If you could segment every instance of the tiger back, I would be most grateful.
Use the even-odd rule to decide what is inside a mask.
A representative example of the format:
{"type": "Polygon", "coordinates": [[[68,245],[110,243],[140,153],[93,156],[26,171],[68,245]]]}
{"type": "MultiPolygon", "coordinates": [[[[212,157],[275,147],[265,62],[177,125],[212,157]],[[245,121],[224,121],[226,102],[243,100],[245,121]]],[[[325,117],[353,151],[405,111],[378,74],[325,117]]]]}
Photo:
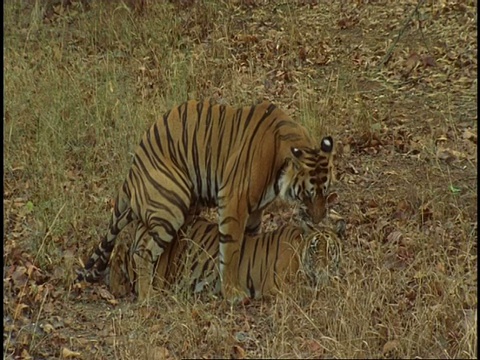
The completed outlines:
{"type": "MultiPolygon", "coordinates": [[[[316,288],[325,284],[329,278],[338,274],[341,262],[342,242],[341,238],[344,230],[344,219],[338,219],[336,229],[326,226],[313,230],[294,224],[286,224],[273,231],[250,237],[242,244],[239,273],[239,282],[242,289],[251,298],[260,298],[266,295],[272,295],[294,280],[303,279],[306,285],[316,288]]],[[[163,263],[169,263],[167,267],[156,267],[156,278],[157,290],[174,286],[194,294],[207,293],[220,294],[220,281],[218,264],[219,248],[218,240],[219,232],[216,223],[200,218],[187,228],[185,235],[179,237],[171,251],[163,254],[159,261],[163,263]]],[[[129,249],[125,246],[117,249],[111,263],[110,276],[110,289],[115,296],[123,296],[131,291],[135,292],[135,283],[139,277],[144,276],[139,272],[129,249]]],[[[142,231],[140,225],[138,231],[142,231]]]]}

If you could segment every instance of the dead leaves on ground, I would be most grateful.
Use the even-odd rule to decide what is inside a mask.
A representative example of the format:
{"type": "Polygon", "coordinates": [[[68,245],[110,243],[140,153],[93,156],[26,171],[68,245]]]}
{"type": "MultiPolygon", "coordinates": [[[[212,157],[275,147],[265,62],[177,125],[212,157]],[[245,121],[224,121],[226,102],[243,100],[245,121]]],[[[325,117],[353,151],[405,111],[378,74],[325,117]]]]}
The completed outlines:
{"type": "Polygon", "coordinates": [[[388,341],[383,345],[382,352],[384,356],[391,356],[391,353],[395,350],[400,346],[400,342],[397,340],[391,340],[389,341],[388,341]]]}
{"type": "Polygon", "coordinates": [[[443,135],[435,139],[430,140],[423,134],[418,134],[412,125],[404,122],[400,125],[389,125],[389,118],[371,125],[371,129],[366,132],[349,135],[344,139],[342,139],[342,146],[345,153],[363,153],[374,156],[381,155],[403,154],[424,160],[433,158],[432,147],[435,146],[436,150],[435,156],[440,160],[448,162],[467,160],[476,161],[476,148],[477,134],[473,132],[471,128],[459,129],[455,131],[462,131],[460,135],[448,136],[443,135]]]}
{"type": "Polygon", "coordinates": [[[73,351],[69,349],[64,347],[61,351],[61,358],[68,359],[77,358],[81,358],[81,353],[79,352],[73,351]]]}
{"type": "MultiPolygon", "coordinates": [[[[33,220],[33,202],[24,197],[12,197],[19,192],[12,189],[4,192],[4,205],[7,217],[4,250],[5,259],[3,284],[4,292],[4,345],[5,353],[25,359],[41,357],[47,357],[52,354],[62,358],[81,358],[81,354],[70,347],[70,340],[73,332],[64,329],[74,327],[74,314],[64,312],[64,303],[69,296],[68,287],[65,283],[67,273],[71,272],[75,251],[69,248],[62,250],[65,266],[54,266],[54,270],[40,268],[38,258],[25,249],[26,239],[31,239],[33,227],[38,226],[33,220]]],[[[117,304],[116,299],[106,291],[100,288],[98,296],[113,306],[117,304]]],[[[55,243],[65,245],[64,240],[58,239],[55,243]]]]}
{"type": "MultiPolygon", "coordinates": [[[[44,272],[33,264],[28,254],[22,253],[12,261],[12,265],[6,265],[4,277],[4,336],[7,335],[4,345],[6,353],[17,354],[25,358],[33,346],[47,338],[50,347],[58,353],[62,345],[67,343],[68,337],[61,332],[67,321],[57,315],[63,304],[64,289],[57,287],[44,272]]],[[[41,355],[38,351],[35,356],[41,355]]]]}

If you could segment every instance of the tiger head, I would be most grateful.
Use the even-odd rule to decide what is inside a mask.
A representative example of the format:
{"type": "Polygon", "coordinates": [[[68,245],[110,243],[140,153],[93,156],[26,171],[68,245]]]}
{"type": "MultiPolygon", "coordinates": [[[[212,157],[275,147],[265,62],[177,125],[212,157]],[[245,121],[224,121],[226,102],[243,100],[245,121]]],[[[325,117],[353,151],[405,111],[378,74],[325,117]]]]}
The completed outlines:
{"type": "Polygon", "coordinates": [[[332,277],[338,276],[340,272],[342,253],[342,243],[345,235],[346,223],[344,219],[336,220],[335,228],[327,227],[319,228],[305,236],[305,247],[302,256],[302,262],[303,270],[311,286],[316,287],[323,285],[332,277]]]}
{"type": "Polygon", "coordinates": [[[299,214],[302,220],[314,226],[323,220],[327,214],[328,208],[336,198],[336,193],[329,195],[329,187],[334,177],[333,154],[334,144],[331,136],[326,136],[322,140],[319,148],[305,148],[291,147],[291,156],[287,158],[280,178],[280,198],[288,202],[292,202],[299,205],[299,214]]]}

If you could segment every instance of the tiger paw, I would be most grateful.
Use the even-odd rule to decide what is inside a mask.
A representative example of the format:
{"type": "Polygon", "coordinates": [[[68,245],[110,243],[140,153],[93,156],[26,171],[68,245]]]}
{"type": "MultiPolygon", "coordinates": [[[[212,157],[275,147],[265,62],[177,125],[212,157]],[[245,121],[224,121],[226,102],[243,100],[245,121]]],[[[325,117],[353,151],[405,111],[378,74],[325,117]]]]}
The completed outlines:
{"type": "Polygon", "coordinates": [[[244,291],[237,288],[227,288],[222,291],[224,298],[225,299],[231,304],[229,305],[247,304],[250,302],[250,298],[248,294],[244,291]]]}
{"type": "Polygon", "coordinates": [[[148,301],[154,294],[154,291],[151,277],[147,276],[140,276],[134,285],[135,291],[137,295],[137,301],[140,302],[148,301]]]}

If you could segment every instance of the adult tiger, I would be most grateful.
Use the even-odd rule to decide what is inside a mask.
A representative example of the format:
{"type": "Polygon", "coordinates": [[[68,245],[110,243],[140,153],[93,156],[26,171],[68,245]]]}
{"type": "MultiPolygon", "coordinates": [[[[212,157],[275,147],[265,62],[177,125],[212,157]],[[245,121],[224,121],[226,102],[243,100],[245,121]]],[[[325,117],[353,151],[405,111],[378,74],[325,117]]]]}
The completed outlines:
{"type": "MultiPolygon", "coordinates": [[[[342,239],[345,229],[345,220],[337,216],[334,227],[326,226],[311,228],[309,226],[292,223],[283,225],[275,230],[257,235],[247,235],[242,247],[239,268],[239,283],[243,292],[247,293],[250,298],[260,298],[265,295],[270,295],[282,290],[285,283],[291,283],[291,279],[300,280],[314,288],[326,283],[330,277],[338,275],[341,262],[342,246],[342,239]],[[304,275],[297,279],[297,274],[304,275]]],[[[180,290],[188,289],[190,293],[200,293],[208,290],[217,295],[220,290],[220,283],[218,266],[219,246],[219,231],[216,223],[199,217],[193,224],[184,228],[185,234],[170,244],[168,248],[158,259],[158,266],[155,271],[156,291],[176,284],[180,290]]],[[[137,281],[143,277],[149,278],[153,276],[134,259],[134,244],[121,243],[116,249],[110,264],[108,281],[111,292],[116,296],[125,296],[132,292],[138,294],[137,281]]],[[[148,229],[140,222],[137,227],[137,236],[148,236],[148,229]]]]}
{"type": "MultiPolygon", "coordinates": [[[[198,206],[218,206],[220,241],[219,256],[222,291],[226,299],[235,300],[244,294],[239,293],[238,272],[240,248],[245,233],[257,233],[260,229],[263,209],[278,196],[288,202],[299,203],[310,222],[319,223],[325,215],[326,207],[325,201],[333,175],[333,140],[329,135],[317,143],[304,127],[292,120],[281,110],[269,102],[243,108],[239,108],[191,100],[169,111],[149,128],[143,137],[135,153],[132,166],[117,196],[107,234],[78,274],[77,280],[97,281],[106,268],[118,234],[128,223],[136,220],[142,222],[152,239],[139,245],[135,255],[148,260],[152,267],[186,221],[190,210],[198,206]]],[[[151,284],[140,284],[139,299],[145,299],[151,284]]]]}

